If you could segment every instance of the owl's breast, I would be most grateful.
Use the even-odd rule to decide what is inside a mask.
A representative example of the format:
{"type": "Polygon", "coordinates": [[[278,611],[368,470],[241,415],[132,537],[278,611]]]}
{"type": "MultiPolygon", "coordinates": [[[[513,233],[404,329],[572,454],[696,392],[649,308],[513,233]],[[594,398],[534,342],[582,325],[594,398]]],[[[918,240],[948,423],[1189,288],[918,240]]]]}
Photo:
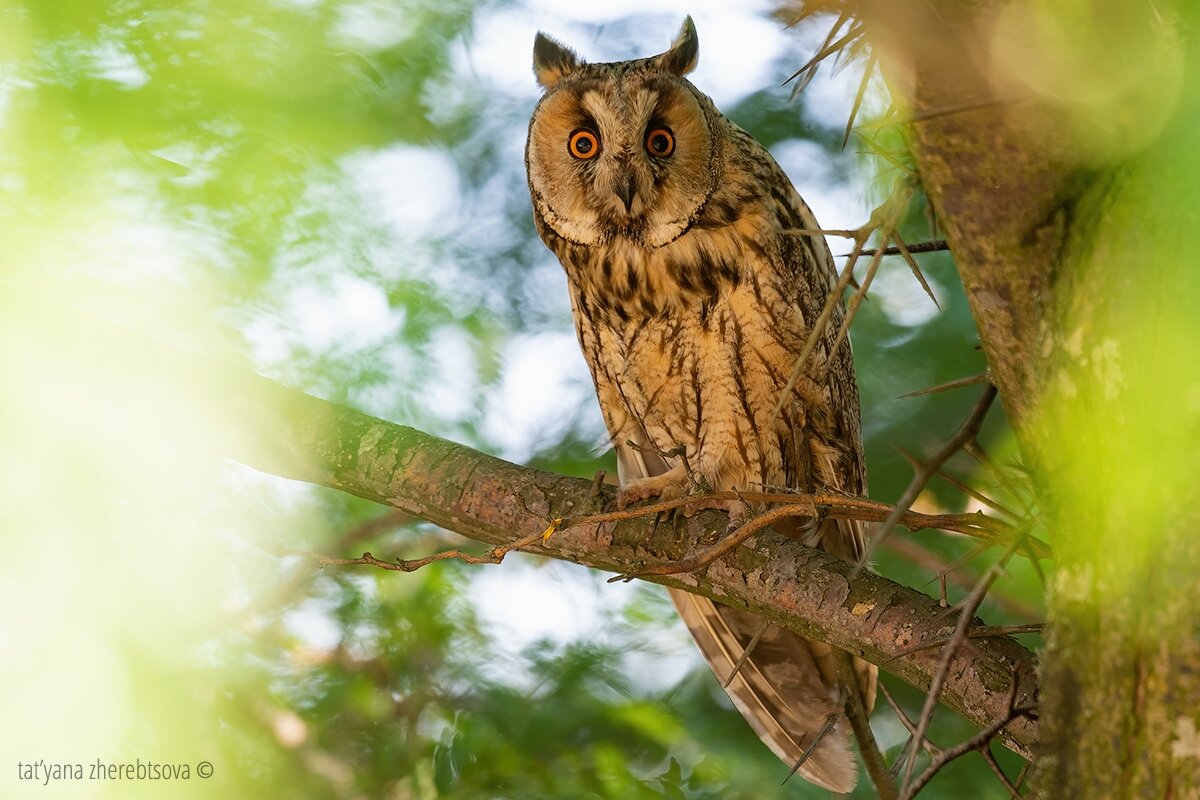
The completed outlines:
{"type": "Polygon", "coordinates": [[[732,224],[711,228],[697,226],[679,238],[659,247],[648,246],[641,241],[616,234],[599,245],[582,245],[559,238],[544,237],[558,256],[566,271],[574,292],[585,297],[593,312],[621,321],[646,320],[702,306],[712,306],[725,294],[737,289],[751,272],[770,272],[769,265],[778,255],[772,252],[774,232],[760,214],[747,214],[732,224]]]}
{"type": "Polygon", "coordinates": [[[711,488],[744,488],[753,485],[788,485],[804,470],[797,467],[797,440],[805,419],[804,408],[793,403],[777,416],[776,407],[805,334],[802,314],[774,285],[763,283],[758,270],[747,270],[745,279],[718,290],[708,302],[671,308],[655,317],[624,321],[592,315],[583,319],[587,301],[577,295],[576,311],[580,318],[580,339],[594,375],[601,406],[615,442],[633,441],[661,452],[682,450],[711,488]]]}

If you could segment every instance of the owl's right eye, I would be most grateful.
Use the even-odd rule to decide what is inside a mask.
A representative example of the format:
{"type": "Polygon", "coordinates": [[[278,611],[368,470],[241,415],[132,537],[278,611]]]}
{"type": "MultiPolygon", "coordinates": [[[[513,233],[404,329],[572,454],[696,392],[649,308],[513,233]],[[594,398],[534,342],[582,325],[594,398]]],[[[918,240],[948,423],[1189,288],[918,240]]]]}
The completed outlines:
{"type": "Polygon", "coordinates": [[[597,135],[592,131],[585,129],[576,129],[570,136],[568,142],[568,152],[577,159],[586,160],[593,158],[600,153],[600,144],[597,135]]]}

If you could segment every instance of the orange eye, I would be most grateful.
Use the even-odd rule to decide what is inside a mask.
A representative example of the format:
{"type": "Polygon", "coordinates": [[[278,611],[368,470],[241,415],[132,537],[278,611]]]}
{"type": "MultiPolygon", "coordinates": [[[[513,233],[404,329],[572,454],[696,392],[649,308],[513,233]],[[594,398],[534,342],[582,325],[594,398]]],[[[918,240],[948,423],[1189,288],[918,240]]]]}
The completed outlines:
{"type": "Polygon", "coordinates": [[[652,155],[661,158],[666,158],[673,154],[675,147],[675,140],[672,131],[665,126],[652,129],[647,133],[645,144],[646,150],[652,155]]]}
{"type": "Polygon", "coordinates": [[[597,135],[588,129],[578,129],[570,135],[568,143],[568,151],[574,158],[585,160],[594,158],[600,151],[600,144],[597,135]]]}

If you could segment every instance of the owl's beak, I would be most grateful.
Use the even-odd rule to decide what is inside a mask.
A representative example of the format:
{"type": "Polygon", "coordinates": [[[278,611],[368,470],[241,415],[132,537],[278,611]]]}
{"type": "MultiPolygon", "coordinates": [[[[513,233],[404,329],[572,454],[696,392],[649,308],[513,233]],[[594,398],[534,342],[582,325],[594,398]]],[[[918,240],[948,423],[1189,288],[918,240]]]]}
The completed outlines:
{"type": "Polygon", "coordinates": [[[631,213],[632,204],[636,193],[636,179],[631,173],[615,190],[616,195],[622,200],[627,213],[631,213]]]}

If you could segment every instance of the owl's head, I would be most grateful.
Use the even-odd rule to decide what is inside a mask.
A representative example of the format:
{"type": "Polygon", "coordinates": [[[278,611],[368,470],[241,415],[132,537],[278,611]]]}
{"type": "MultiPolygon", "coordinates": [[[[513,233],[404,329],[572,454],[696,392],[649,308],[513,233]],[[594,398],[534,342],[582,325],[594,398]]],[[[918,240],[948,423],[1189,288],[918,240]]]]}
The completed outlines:
{"type": "Polygon", "coordinates": [[[643,246],[660,247],[683,235],[715,189],[720,177],[720,138],[714,134],[720,117],[710,101],[685,78],[698,62],[698,36],[689,16],[669,49],[659,55],[631,61],[588,64],[565,46],[539,32],[535,40],[533,63],[536,79],[545,91],[532,116],[526,150],[526,162],[536,213],[558,236],[578,244],[595,245],[621,237],[643,246]]]}

